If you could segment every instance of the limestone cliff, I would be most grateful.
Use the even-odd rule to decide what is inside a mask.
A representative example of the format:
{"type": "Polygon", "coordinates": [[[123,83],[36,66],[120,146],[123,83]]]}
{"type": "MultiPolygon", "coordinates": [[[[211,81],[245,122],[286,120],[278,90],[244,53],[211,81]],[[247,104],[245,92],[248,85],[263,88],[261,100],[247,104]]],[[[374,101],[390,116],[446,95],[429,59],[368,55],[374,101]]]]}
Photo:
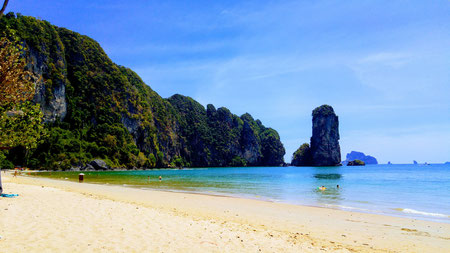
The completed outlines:
{"type": "MultiPolygon", "coordinates": [[[[48,133],[36,149],[29,152],[26,166],[32,168],[68,169],[82,166],[97,158],[104,160],[109,167],[138,168],[171,167],[180,165],[196,167],[201,166],[239,166],[252,165],[277,166],[283,164],[284,148],[276,131],[263,125],[259,120],[254,120],[248,113],[238,117],[225,108],[217,109],[209,104],[206,109],[195,100],[178,95],[165,99],[145,84],[137,74],[131,70],[114,63],[95,40],[64,28],[53,26],[49,22],[11,13],[0,18],[0,31],[4,31],[0,36],[12,35],[25,46],[24,55],[27,59],[28,67],[37,75],[34,102],[41,105],[48,133]]],[[[9,159],[17,164],[23,164],[24,152],[20,149],[10,151],[9,159]]]]}
{"type": "Polygon", "coordinates": [[[339,120],[332,107],[328,105],[323,105],[313,110],[313,121],[311,143],[311,148],[312,164],[315,166],[336,166],[340,165],[341,159],[341,155],[339,141],[340,138],[339,133],[339,120]]]}
{"type": "Polygon", "coordinates": [[[236,166],[258,166],[262,165],[271,166],[278,166],[284,163],[283,158],[285,151],[278,135],[273,129],[267,128],[258,120],[254,120],[252,116],[247,113],[241,116],[234,115],[226,108],[222,107],[217,109],[212,105],[207,105],[206,109],[200,104],[191,98],[177,94],[167,99],[174,107],[180,116],[180,123],[181,135],[184,140],[183,156],[188,161],[199,166],[225,166],[229,165],[236,166]]]}
{"type": "Polygon", "coordinates": [[[293,154],[291,165],[296,166],[339,166],[341,161],[341,157],[339,141],[339,125],[338,116],[336,116],[332,107],[328,105],[323,105],[313,110],[312,115],[312,131],[311,144],[305,143],[293,154]]]}

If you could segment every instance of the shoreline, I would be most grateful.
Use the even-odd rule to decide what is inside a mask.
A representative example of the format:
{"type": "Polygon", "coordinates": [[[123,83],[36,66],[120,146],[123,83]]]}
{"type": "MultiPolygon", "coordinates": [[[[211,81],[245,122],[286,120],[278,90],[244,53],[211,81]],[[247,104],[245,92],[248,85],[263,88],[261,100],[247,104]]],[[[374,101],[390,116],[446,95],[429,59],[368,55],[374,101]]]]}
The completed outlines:
{"type": "MultiPolygon", "coordinates": [[[[198,225],[199,221],[213,221],[217,224],[232,224],[236,229],[253,228],[243,233],[259,239],[254,242],[264,251],[271,251],[269,247],[275,239],[283,241],[277,249],[283,251],[294,251],[299,250],[316,252],[322,249],[343,252],[353,251],[372,252],[377,251],[442,252],[450,249],[450,224],[373,214],[347,211],[322,207],[303,206],[262,200],[204,194],[154,190],[150,189],[146,190],[116,185],[103,185],[99,184],[77,183],[70,181],[21,176],[14,178],[7,174],[2,173],[5,193],[12,193],[9,188],[26,191],[32,188],[36,199],[47,190],[57,191],[61,195],[74,195],[82,201],[87,200],[96,202],[111,201],[116,205],[133,205],[137,208],[145,208],[161,214],[168,214],[171,220],[181,216],[198,225]]],[[[182,224],[176,223],[174,233],[181,238],[185,237],[184,229],[182,224]]],[[[4,208],[4,203],[8,202],[12,204],[26,197],[26,193],[22,193],[19,197],[0,202],[0,207],[4,208]]],[[[54,214],[65,219],[72,219],[63,212],[54,214]]],[[[66,199],[67,204],[73,204],[75,196],[71,196],[66,199]]],[[[216,238],[210,246],[221,244],[221,239],[216,238]]],[[[224,251],[220,248],[209,248],[205,246],[207,251],[224,251]]],[[[55,204],[51,197],[45,205],[55,204]]],[[[7,216],[1,215],[0,221],[6,222],[7,216]]],[[[166,250],[180,249],[173,245],[166,250]]],[[[27,210],[23,210],[23,215],[30,215],[27,210]]],[[[224,227],[210,230],[214,233],[224,227]]],[[[238,241],[238,245],[249,246],[238,241]]],[[[204,231],[198,235],[206,236],[204,231]]],[[[5,237],[4,229],[0,234],[5,237]]],[[[0,238],[0,244],[5,243],[0,238]]],[[[150,247],[146,250],[156,250],[150,247]]],[[[21,228],[15,228],[18,232],[21,228]]],[[[105,233],[111,232],[106,229],[105,233]]],[[[10,226],[15,226],[12,222],[10,226]]]]}
{"type": "MultiPolygon", "coordinates": [[[[302,206],[322,208],[345,211],[380,215],[384,216],[404,218],[450,224],[450,216],[442,213],[433,213],[409,208],[399,207],[393,207],[388,210],[390,211],[375,209],[369,209],[355,206],[326,204],[304,203],[294,201],[273,199],[269,197],[251,194],[239,193],[229,193],[217,191],[216,192],[210,191],[176,189],[176,188],[165,189],[143,185],[94,182],[89,182],[89,184],[118,186],[144,190],[168,192],[178,193],[195,194],[210,196],[238,198],[263,201],[274,203],[281,203],[302,206]]],[[[37,177],[45,179],[78,182],[77,179],[70,178],[68,179],[61,178],[37,177]]],[[[25,173],[47,173],[53,171],[22,171],[25,173]]],[[[85,173],[93,172],[98,173],[103,173],[114,172],[112,169],[107,171],[86,171],[85,173]]],[[[34,175],[26,175],[24,176],[35,177],[34,175]]],[[[172,170],[170,169],[157,169],[160,170],[172,170]]],[[[73,171],[65,171],[68,172],[75,172],[73,171]]]]}

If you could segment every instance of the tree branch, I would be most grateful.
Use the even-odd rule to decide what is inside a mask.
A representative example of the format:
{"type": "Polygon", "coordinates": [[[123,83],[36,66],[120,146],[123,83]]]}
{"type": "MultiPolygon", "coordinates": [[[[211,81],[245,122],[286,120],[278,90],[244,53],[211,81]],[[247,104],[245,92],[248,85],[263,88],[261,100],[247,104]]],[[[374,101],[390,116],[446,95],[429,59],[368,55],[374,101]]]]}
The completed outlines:
{"type": "Polygon", "coordinates": [[[3,4],[3,6],[1,10],[0,11],[0,18],[2,16],[4,12],[9,1],[10,0],[5,0],[3,4]]]}

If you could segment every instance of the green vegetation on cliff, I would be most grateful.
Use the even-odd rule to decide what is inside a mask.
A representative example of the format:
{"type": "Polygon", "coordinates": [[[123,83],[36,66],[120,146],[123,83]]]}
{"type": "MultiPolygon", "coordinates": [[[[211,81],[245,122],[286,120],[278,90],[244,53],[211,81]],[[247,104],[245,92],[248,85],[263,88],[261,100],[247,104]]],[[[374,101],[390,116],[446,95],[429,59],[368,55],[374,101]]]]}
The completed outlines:
{"type": "Polygon", "coordinates": [[[328,105],[325,104],[318,107],[313,110],[312,114],[313,118],[315,116],[326,116],[335,115],[335,114],[334,110],[332,106],[328,105]]]}
{"type": "Polygon", "coordinates": [[[266,127],[258,120],[255,121],[250,114],[245,114],[240,117],[231,113],[228,109],[223,107],[216,109],[213,105],[209,104],[206,109],[192,98],[176,94],[168,99],[177,111],[180,117],[180,121],[181,135],[185,144],[182,155],[189,163],[201,166],[209,166],[213,165],[220,166],[258,166],[262,165],[271,166],[278,166],[283,164],[283,158],[285,151],[275,130],[266,127]]]}
{"type": "Polygon", "coordinates": [[[310,146],[308,143],[304,143],[294,152],[291,163],[292,166],[312,166],[312,158],[311,153],[310,146]]]}
{"type": "Polygon", "coordinates": [[[206,109],[193,99],[179,95],[175,95],[168,99],[164,99],[144,83],[138,75],[131,70],[113,63],[97,42],[90,38],[64,28],[58,28],[45,21],[10,13],[0,18],[0,31],[5,31],[0,36],[14,34],[27,49],[25,53],[29,69],[40,78],[36,85],[36,94],[33,100],[41,106],[48,135],[43,138],[37,148],[32,149],[28,159],[24,160],[24,149],[20,147],[9,151],[7,159],[16,164],[36,168],[63,170],[82,166],[93,159],[100,158],[106,161],[110,167],[137,168],[146,168],[176,166],[211,166],[282,165],[285,151],[275,130],[267,128],[248,114],[238,117],[225,108],[216,109],[210,104],[206,109]]]}

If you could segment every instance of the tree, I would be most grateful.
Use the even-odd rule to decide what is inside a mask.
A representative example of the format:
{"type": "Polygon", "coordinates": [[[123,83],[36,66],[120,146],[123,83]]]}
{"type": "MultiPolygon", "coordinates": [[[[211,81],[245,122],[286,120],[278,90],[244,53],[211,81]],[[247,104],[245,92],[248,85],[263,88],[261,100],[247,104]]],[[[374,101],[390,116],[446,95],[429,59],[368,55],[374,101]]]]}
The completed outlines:
{"type": "MultiPolygon", "coordinates": [[[[29,149],[37,146],[37,141],[43,131],[43,125],[41,124],[42,116],[39,104],[35,105],[30,101],[35,93],[35,88],[32,80],[35,79],[31,71],[26,70],[26,64],[25,60],[21,55],[23,48],[18,42],[14,43],[4,37],[0,39],[0,59],[3,59],[0,63],[0,149],[9,149],[18,146],[23,146],[26,150],[25,161],[27,158],[29,149]]],[[[0,193],[2,190],[0,178],[0,193]]]]}
{"type": "Polygon", "coordinates": [[[10,0],[5,0],[3,4],[3,6],[1,10],[0,11],[0,18],[2,16],[4,12],[9,1],[10,0]]]}
{"type": "Polygon", "coordinates": [[[19,44],[15,45],[5,37],[0,39],[0,59],[3,59],[0,63],[0,106],[8,106],[12,104],[20,103],[26,101],[31,100],[35,92],[34,85],[31,79],[33,75],[32,71],[25,70],[26,64],[25,59],[21,57],[21,52],[24,48],[19,44]]]}
{"type": "Polygon", "coordinates": [[[34,81],[35,77],[31,71],[26,70],[26,64],[25,59],[20,55],[24,48],[17,43],[14,44],[4,37],[0,39],[0,59],[4,59],[0,64],[0,147],[5,148],[10,148],[18,146],[22,146],[28,149],[36,147],[39,138],[43,130],[43,125],[41,124],[42,114],[39,104],[34,105],[31,100],[35,93],[34,81]]]}

